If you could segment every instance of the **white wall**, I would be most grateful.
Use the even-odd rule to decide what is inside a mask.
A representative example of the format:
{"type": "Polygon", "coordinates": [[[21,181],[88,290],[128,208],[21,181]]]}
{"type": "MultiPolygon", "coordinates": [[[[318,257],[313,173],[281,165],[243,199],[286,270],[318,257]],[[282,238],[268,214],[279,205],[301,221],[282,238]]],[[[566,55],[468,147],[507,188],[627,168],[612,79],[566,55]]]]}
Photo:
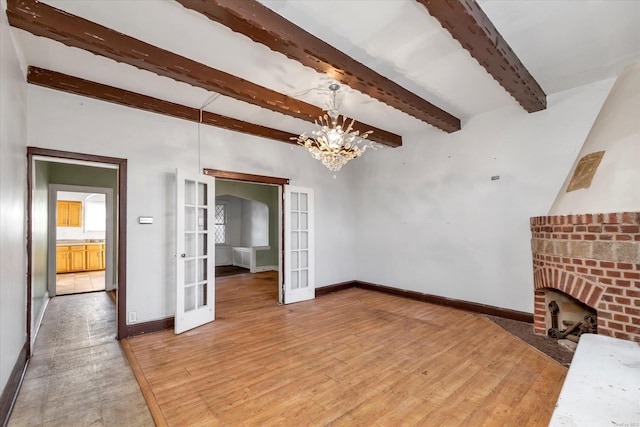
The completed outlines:
{"type": "Polygon", "coordinates": [[[640,210],[640,62],[626,68],[616,81],[592,128],[549,213],[551,215],[622,212],[640,210]],[[584,156],[599,151],[606,151],[593,177],[591,185],[587,188],[566,192],[578,161],[584,156]]]}
{"type": "Polygon", "coordinates": [[[21,71],[18,58],[13,46],[5,12],[6,2],[2,0],[0,5],[0,240],[0,391],[4,390],[19,353],[26,341],[26,175],[27,105],[27,92],[25,78],[21,71]]]}
{"type": "MultiPolygon", "coordinates": [[[[128,158],[127,271],[127,311],[137,311],[138,322],[173,316],[175,308],[174,274],[175,230],[175,168],[198,171],[197,127],[194,123],[29,85],[29,144],[40,147],[128,158]],[[155,220],[153,225],[137,225],[138,216],[153,216],[155,220]]],[[[313,187],[316,195],[317,286],[323,286],[352,279],[355,275],[354,263],[355,231],[352,222],[343,220],[351,217],[355,208],[351,195],[352,177],[348,168],[337,179],[302,148],[202,125],[201,167],[289,178],[292,185],[313,187]]]]}
{"type": "Polygon", "coordinates": [[[269,211],[267,205],[260,202],[249,200],[242,200],[242,246],[248,247],[265,246],[269,246],[269,211]]]}
{"type": "Polygon", "coordinates": [[[533,288],[529,217],[546,215],[613,82],[609,80],[549,96],[546,111],[529,114],[520,108],[507,108],[477,116],[464,123],[462,130],[452,134],[431,130],[422,134],[405,136],[403,148],[374,151],[353,162],[353,169],[357,176],[356,213],[341,221],[349,220],[356,227],[357,269],[356,279],[399,288],[529,312],[533,312],[533,288]],[[500,180],[491,181],[493,175],[500,175],[500,180]]]}

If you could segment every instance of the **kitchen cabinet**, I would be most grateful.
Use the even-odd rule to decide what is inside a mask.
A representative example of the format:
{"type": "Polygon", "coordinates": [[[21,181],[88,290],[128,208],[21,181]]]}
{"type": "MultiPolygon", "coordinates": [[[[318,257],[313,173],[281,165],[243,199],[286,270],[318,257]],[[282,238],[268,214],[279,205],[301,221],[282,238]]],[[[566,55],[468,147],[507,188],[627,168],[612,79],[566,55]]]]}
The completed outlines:
{"type": "Polygon", "coordinates": [[[86,264],[85,245],[73,245],[71,246],[58,246],[56,249],[56,272],[61,273],[79,271],[84,271],[86,264]]]}
{"type": "Polygon", "coordinates": [[[77,246],[71,246],[69,253],[70,253],[69,260],[70,271],[81,271],[85,270],[86,265],[85,256],[85,252],[84,248],[77,246]]]}
{"type": "Polygon", "coordinates": [[[69,259],[68,261],[69,253],[69,246],[56,246],[56,273],[65,273],[70,271],[69,266],[69,259]]]}
{"type": "Polygon", "coordinates": [[[82,201],[73,201],[57,200],[57,226],[64,227],[80,227],[82,224],[82,201]]]}
{"type": "Polygon", "coordinates": [[[86,270],[103,270],[105,267],[105,257],[104,252],[105,245],[101,244],[95,245],[86,245],[86,270]]]}
{"type": "Polygon", "coordinates": [[[56,273],[65,273],[86,271],[101,270],[105,269],[105,244],[91,244],[89,245],[79,245],[57,246],[56,251],[56,273]]]}

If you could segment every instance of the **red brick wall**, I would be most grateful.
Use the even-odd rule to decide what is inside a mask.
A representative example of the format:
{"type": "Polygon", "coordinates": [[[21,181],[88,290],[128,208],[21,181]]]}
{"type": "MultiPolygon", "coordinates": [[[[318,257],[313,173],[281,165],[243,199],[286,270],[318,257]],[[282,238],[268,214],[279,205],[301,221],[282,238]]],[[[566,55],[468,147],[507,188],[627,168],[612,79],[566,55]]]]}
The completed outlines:
{"type": "Polygon", "coordinates": [[[534,311],[534,327],[536,333],[546,334],[545,315],[547,309],[544,297],[544,289],[551,288],[568,294],[596,310],[598,318],[598,333],[633,341],[640,342],[640,212],[625,212],[621,213],[534,217],[531,221],[535,302],[534,311]]]}

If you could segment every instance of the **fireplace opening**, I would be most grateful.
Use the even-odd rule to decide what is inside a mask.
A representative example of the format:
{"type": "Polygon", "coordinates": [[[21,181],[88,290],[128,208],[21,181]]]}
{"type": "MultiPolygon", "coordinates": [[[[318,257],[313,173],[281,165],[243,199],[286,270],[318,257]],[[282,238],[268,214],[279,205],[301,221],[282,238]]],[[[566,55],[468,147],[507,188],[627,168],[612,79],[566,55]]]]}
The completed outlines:
{"type": "Polygon", "coordinates": [[[548,308],[545,318],[547,334],[549,337],[558,339],[559,343],[572,350],[575,350],[580,337],[583,333],[597,333],[597,314],[596,310],[565,293],[550,289],[545,290],[545,301],[548,308]]]}

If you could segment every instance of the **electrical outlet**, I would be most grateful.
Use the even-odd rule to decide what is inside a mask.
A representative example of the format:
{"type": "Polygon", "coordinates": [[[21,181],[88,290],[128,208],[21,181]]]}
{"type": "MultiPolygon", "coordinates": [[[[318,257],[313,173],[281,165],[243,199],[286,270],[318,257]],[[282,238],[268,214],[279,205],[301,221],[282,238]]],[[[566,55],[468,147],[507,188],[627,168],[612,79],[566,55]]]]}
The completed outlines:
{"type": "Polygon", "coordinates": [[[128,313],[128,323],[133,323],[137,321],[137,313],[134,311],[128,313]]]}

